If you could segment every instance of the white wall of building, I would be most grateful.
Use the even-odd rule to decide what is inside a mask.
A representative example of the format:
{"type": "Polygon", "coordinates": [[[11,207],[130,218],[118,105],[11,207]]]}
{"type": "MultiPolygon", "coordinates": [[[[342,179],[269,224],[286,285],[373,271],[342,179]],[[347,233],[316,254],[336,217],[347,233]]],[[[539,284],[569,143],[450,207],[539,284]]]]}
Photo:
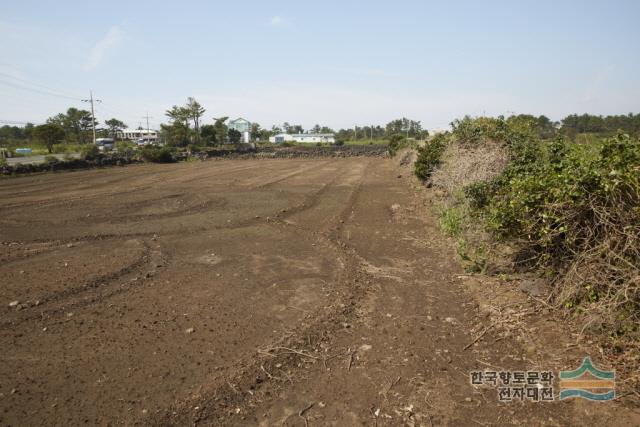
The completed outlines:
{"type": "Polygon", "coordinates": [[[275,143],[290,142],[294,141],[294,139],[292,135],[286,134],[279,134],[272,136],[269,138],[269,142],[275,143]]]}
{"type": "Polygon", "coordinates": [[[141,139],[149,140],[154,141],[158,139],[158,131],[152,130],[147,131],[146,129],[140,130],[135,129],[133,130],[126,130],[118,132],[118,138],[123,139],[135,141],[141,139]]]}
{"type": "Polygon", "coordinates": [[[292,142],[305,143],[309,143],[313,144],[318,143],[335,143],[335,138],[333,134],[279,134],[269,138],[269,141],[273,143],[292,142]]]}

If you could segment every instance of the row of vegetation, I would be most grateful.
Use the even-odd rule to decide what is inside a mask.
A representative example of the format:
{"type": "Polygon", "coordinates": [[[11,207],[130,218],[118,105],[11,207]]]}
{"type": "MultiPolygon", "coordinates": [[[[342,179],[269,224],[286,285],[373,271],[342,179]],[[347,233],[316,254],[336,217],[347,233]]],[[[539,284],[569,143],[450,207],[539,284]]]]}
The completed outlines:
{"type": "MultiPolygon", "coordinates": [[[[640,148],[637,130],[637,116],[629,115],[627,122],[604,118],[597,123],[609,123],[606,128],[549,127],[545,120],[531,116],[516,116],[508,118],[464,118],[453,122],[451,131],[436,136],[419,150],[414,172],[442,195],[440,223],[444,231],[458,239],[458,251],[468,270],[502,274],[535,273],[551,284],[550,302],[585,321],[585,328],[606,338],[608,348],[637,368],[638,344],[640,340],[640,148]],[[587,144],[573,139],[568,129],[600,133],[587,144]],[[609,126],[632,124],[612,135],[609,126]]],[[[581,121],[581,116],[569,116],[571,124],[576,117],[581,121]]]]}
{"type": "MultiPolygon", "coordinates": [[[[226,142],[237,143],[241,141],[242,135],[227,125],[228,116],[217,117],[212,124],[202,124],[206,110],[193,98],[188,98],[184,106],[174,106],[165,113],[170,122],[161,126],[161,136],[163,141],[172,146],[187,146],[191,144],[213,146],[226,142]]],[[[401,134],[414,139],[422,139],[428,137],[428,132],[422,128],[420,121],[403,118],[390,121],[384,126],[353,126],[355,128],[335,130],[329,127],[317,124],[309,129],[305,129],[302,125],[285,122],[281,125],[274,125],[270,129],[264,128],[258,123],[253,122],[249,131],[251,140],[257,142],[267,142],[271,136],[283,133],[292,134],[312,133],[317,134],[334,134],[337,142],[341,144],[345,143],[362,144],[385,143],[393,135],[401,134]]]]}
{"type": "Polygon", "coordinates": [[[56,153],[79,152],[85,144],[92,142],[93,134],[93,128],[95,124],[97,137],[116,137],[117,133],[127,128],[123,122],[114,118],[108,119],[102,124],[93,120],[90,112],[71,107],[64,113],[60,113],[50,118],[43,124],[38,126],[28,123],[24,126],[11,126],[7,125],[0,127],[0,147],[12,150],[19,147],[29,147],[37,154],[45,152],[56,153]]]}
{"type": "MultiPolygon", "coordinates": [[[[49,118],[46,123],[38,126],[31,124],[23,126],[0,126],[0,146],[13,151],[19,147],[29,147],[37,154],[75,152],[80,151],[82,145],[92,141],[92,133],[95,125],[96,137],[109,137],[117,140],[119,136],[128,126],[122,121],[113,117],[102,122],[93,119],[90,112],[72,107],[65,112],[49,118]]],[[[205,114],[207,110],[193,97],[189,97],[184,105],[180,106],[175,105],[165,112],[169,122],[160,125],[159,140],[163,145],[186,148],[192,146],[210,147],[227,143],[236,144],[242,140],[241,133],[227,125],[228,116],[213,118],[213,122],[206,123],[205,114]]],[[[263,128],[257,123],[252,123],[250,130],[250,140],[260,143],[268,141],[269,137],[282,133],[296,134],[309,133],[333,133],[338,144],[385,144],[391,136],[403,135],[407,138],[418,139],[426,138],[428,134],[419,121],[402,118],[391,121],[384,126],[365,126],[335,131],[331,128],[317,124],[309,129],[286,122],[279,126],[275,125],[269,129],[263,128]]]]}
{"type": "MultiPolygon", "coordinates": [[[[119,119],[111,118],[103,122],[93,121],[89,111],[71,107],[66,112],[50,117],[45,125],[5,126],[0,127],[0,146],[11,149],[24,146],[32,147],[52,153],[59,152],[77,151],[77,146],[92,141],[92,128],[95,124],[97,136],[117,138],[118,133],[126,129],[127,125],[119,119]],[[64,146],[54,147],[62,142],[64,146]]],[[[531,126],[539,138],[550,138],[558,134],[564,135],[573,141],[592,142],[595,136],[613,136],[619,129],[633,137],[640,137],[640,114],[601,116],[584,114],[567,116],[559,122],[553,122],[545,116],[536,117],[525,115],[512,116],[503,121],[508,124],[531,126]]],[[[186,146],[191,144],[212,146],[226,142],[235,143],[240,141],[241,135],[226,125],[227,117],[214,118],[213,123],[204,123],[206,109],[191,96],[183,106],[174,106],[165,113],[170,123],[161,125],[161,141],[173,146],[186,146]]],[[[421,140],[428,137],[428,132],[422,128],[421,122],[405,118],[390,121],[384,126],[374,125],[335,130],[318,124],[307,130],[300,125],[285,123],[273,126],[269,129],[261,127],[259,123],[252,123],[250,134],[252,141],[267,141],[269,137],[281,133],[334,133],[338,142],[385,143],[393,137],[398,142],[401,135],[408,139],[421,140]]],[[[484,123],[477,123],[478,119],[465,118],[453,124],[464,139],[472,140],[482,135],[484,123]]]]}
{"type": "Polygon", "coordinates": [[[9,164],[4,158],[0,157],[0,175],[16,175],[28,173],[66,170],[108,166],[120,166],[133,163],[147,162],[158,163],[171,163],[181,161],[190,161],[203,160],[210,157],[228,157],[235,158],[242,157],[249,158],[253,156],[261,157],[266,156],[289,158],[293,157],[360,156],[385,156],[387,149],[387,145],[365,144],[350,144],[342,148],[343,144],[292,144],[288,143],[277,146],[270,144],[266,146],[252,147],[243,146],[211,147],[191,144],[186,147],[161,146],[153,145],[139,146],[128,141],[117,141],[115,151],[100,151],[97,145],[89,144],[80,145],[78,153],[66,153],[62,156],[46,155],[44,161],[36,164],[15,162],[9,164]]]}

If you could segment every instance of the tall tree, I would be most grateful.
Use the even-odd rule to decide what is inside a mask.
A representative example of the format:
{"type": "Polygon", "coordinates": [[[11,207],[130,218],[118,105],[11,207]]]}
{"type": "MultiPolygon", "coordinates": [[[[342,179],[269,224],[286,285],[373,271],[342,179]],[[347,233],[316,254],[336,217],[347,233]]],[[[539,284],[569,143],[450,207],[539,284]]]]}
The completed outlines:
{"type": "Polygon", "coordinates": [[[60,125],[63,129],[65,133],[65,137],[68,141],[81,142],[85,142],[86,138],[87,129],[91,129],[91,112],[84,110],[80,110],[74,107],[70,107],[65,113],[61,113],[48,119],[46,123],[52,123],[60,125]]]}
{"type": "Polygon", "coordinates": [[[195,133],[197,138],[199,136],[200,124],[200,120],[206,110],[192,97],[187,98],[187,103],[184,108],[188,115],[193,120],[195,133]]]}
{"type": "Polygon", "coordinates": [[[97,124],[92,117],[92,115],[88,111],[80,110],[79,125],[80,130],[79,137],[79,142],[83,143],[87,142],[87,137],[92,131],[93,126],[96,126],[97,124]]]}
{"type": "Polygon", "coordinates": [[[33,123],[27,123],[24,128],[23,134],[26,139],[31,139],[34,127],[35,127],[33,123]]]}
{"type": "Polygon", "coordinates": [[[180,146],[186,145],[191,141],[192,133],[190,128],[191,112],[188,108],[174,105],[172,108],[166,111],[165,115],[171,119],[171,124],[165,124],[161,125],[161,130],[164,140],[168,142],[169,145],[180,146]]]}
{"type": "Polygon", "coordinates": [[[175,146],[186,146],[190,141],[189,136],[190,138],[189,128],[182,122],[175,122],[171,124],[161,124],[161,128],[160,130],[162,138],[168,145],[175,146]]]}
{"type": "Polygon", "coordinates": [[[290,126],[289,127],[289,132],[287,133],[296,134],[300,134],[304,133],[304,128],[300,125],[292,125],[290,126]]]}
{"type": "Polygon", "coordinates": [[[33,134],[35,138],[45,143],[49,152],[52,153],[53,145],[61,142],[65,137],[65,133],[64,128],[60,125],[56,123],[48,123],[42,125],[36,126],[33,130],[33,134]]]}
{"type": "Polygon", "coordinates": [[[275,134],[271,131],[267,129],[261,129],[260,132],[259,140],[264,141],[268,141],[271,136],[275,134]]]}
{"type": "Polygon", "coordinates": [[[229,141],[232,143],[236,144],[240,142],[242,135],[240,132],[234,129],[229,129],[228,132],[229,141]]]}
{"type": "Polygon", "coordinates": [[[215,145],[217,142],[216,126],[209,124],[205,124],[201,126],[200,132],[201,136],[204,143],[208,145],[215,145]]]}
{"type": "Polygon", "coordinates": [[[386,125],[385,130],[386,137],[396,134],[402,134],[409,137],[418,138],[423,136],[422,126],[420,121],[416,121],[403,117],[403,118],[394,120],[390,122],[386,125]]]}
{"type": "Polygon", "coordinates": [[[251,124],[250,136],[252,141],[256,141],[261,139],[262,135],[263,135],[261,127],[259,124],[255,122],[251,124]]]}
{"type": "Polygon", "coordinates": [[[172,108],[166,111],[165,114],[167,116],[171,119],[174,124],[179,123],[183,125],[189,129],[189,121],[191,117],[191,112],[184,107],[179,107],[175,105],[172,108]]]}
{"type": "Polygon", "coordinates": [[[117,139],[117,134],[123,130],[127,128],[127,125],[123,122],[115,118],[111,118],[111,119],[105,121],[105,125],[107,126],[109,135],[115,139],[117,139]]]}
{"type": "Polygon", "coordinates": [[[227,137],[228,128],[225,123],[229,116],[223,116],[225,117],[216,118],[213,126],[215,127],[216,139],[218,143],[224,143],[227,137]]]}

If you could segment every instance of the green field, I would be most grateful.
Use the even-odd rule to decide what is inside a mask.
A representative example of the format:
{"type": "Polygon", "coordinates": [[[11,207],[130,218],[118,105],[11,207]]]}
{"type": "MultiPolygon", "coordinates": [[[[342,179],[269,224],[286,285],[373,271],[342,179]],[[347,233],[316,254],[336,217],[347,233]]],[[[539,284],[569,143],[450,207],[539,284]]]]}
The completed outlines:
{"type": "MultiPolygon", "coordinates": [[[[19,140],[5,140],[0,143],[0,147],[11,151],[14,157],[21,157],[33,155],[44,155],[49,154],[46,145],[35,141],[19,140]],[[32,148],[32,154],[23,154],[15,153],[16,148],[32,148]]],[[[62,143],[53,145],[53,153],[57,154],[70,153],[75,153],[80,151],[83,144],[67,143],[62,143]]]]}

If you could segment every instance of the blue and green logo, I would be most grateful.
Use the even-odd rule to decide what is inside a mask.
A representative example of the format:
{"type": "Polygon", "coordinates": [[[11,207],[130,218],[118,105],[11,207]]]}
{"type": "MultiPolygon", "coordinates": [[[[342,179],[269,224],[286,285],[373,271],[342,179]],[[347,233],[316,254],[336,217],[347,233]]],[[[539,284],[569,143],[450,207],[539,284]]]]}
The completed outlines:
{"type": "Polygon", "coordinates": [[[560,371],[560,400],[568,399],[575,397],[598,401],[607,401],[615,398],[615,371],[603,371],[595,367],[589,357],[585,357],[581,365],[578,369],[570,371],[560,371]]]}

